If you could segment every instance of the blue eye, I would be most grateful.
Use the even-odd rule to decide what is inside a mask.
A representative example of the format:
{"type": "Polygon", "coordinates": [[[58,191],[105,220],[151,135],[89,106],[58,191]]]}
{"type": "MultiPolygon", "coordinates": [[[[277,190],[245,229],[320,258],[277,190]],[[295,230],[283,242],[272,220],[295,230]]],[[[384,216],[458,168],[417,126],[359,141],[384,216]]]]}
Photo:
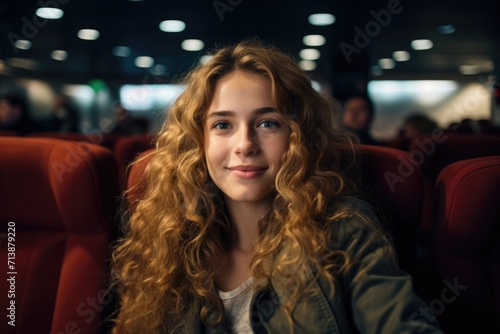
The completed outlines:
{"type": "Polygon", "coordinates": [[[216,129],[222,130],[224,129],[228,129],[230,126],[228,122],[219,122],[213,125],[215,126],[212,126],[216,129]]]}
{"type": "Polygon", "coordinates": [[[270,120],[267,120],[263,121],[258,125],[259,127],[270,128],[274,127],[278,127],[281,125],[278,122],[270,120]]]}

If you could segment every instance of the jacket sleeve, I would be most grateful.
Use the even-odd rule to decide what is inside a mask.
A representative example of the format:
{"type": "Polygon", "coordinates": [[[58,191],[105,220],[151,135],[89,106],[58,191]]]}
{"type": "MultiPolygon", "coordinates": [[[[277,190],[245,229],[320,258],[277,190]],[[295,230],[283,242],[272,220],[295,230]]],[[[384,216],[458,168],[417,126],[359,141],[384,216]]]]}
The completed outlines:
{"type": "Polygon", "coordinates": [[[395,252],[391,243],[385,235],[371,207],[366,202],[355,200],[349,211],[361,213],[342,220],[338,222],[336,239],[338,248],[346,250],[353,262],[351,266],[342,277],[341,282],[345,299],[349,301],[351,314],[356,328],[362,333],[441,333],[436,317],[429,308],[413,291],[412,278],[398,267],[395,252]]]}

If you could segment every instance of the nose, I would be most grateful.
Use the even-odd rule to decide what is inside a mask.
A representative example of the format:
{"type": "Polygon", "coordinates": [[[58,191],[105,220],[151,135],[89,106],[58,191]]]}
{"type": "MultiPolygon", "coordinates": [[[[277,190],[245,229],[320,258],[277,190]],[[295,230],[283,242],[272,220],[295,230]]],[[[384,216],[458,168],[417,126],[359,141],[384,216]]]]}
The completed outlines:
{"type": "Polygon", "coordinates": [[[240,126],[236,136],[236,140],[235,153],[241,155],[245,156],[249,156],[257,154],[259,150],[258,143],[255,132],[253,130],[250,126],[240,126]]]}

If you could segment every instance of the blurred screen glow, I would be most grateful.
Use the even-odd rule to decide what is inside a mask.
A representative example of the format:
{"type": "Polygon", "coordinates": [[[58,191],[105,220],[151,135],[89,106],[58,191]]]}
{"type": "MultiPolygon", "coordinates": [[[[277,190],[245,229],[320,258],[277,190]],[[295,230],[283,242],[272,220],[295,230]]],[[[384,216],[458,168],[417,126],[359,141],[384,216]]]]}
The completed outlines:
{"type": "Polygon", "coordinates": [[[408,80],[404,81],[380,80],[373,80],[368,83],[368,94],[375,105],[375,119],[371,132],[374,137],[380,139],[388,139],[394,136],[402,124],[405,117],[414,113],[423,113],[436,121],[440,126],[447,128],[450,123],[459,121],[464,118],[479,119],[487,119],[491,117],[490,98],[488,88],[478,81],[466,82],[447,80],[408,80]]]}
{"type": "Polygon", "coordinates": [[[120,99],[124,108],[131,111],[154,111],[168,109],[175,101],[184,89],[184,85],[170,84],[161,84],[157,85],[125,85],[120,88],[120,99]]]}

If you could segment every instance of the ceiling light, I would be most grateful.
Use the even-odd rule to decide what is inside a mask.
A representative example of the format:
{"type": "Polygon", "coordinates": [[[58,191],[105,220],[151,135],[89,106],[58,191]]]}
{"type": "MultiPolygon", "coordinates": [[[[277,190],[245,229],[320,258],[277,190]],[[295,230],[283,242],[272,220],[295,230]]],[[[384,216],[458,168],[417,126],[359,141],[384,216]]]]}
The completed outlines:
{"type": "Polygon", "coordinates": [[[454,25],[450,24],[446,24],[444,25],[439,25],[437,28],[438,32],[442,34],[452,34],[456,29],[454,25]]]}
{"type": "Polygon", "coordinates": [[[153,66],[154,64],[154,60],[152,57],[146,56],[140,56],[135,59],[135,64],[137,67],[144,68],[149,68],[153,66]]]}
{"type": "Polygon", "coordinates": [[[308,17],[308,22],[312,25],[319,26],[323,26],[330,25],[334,23],[336,19],[334,15],[327,13],[316,13],[318,14],[313,14],[308,17]]]}
{"type": "Polygon", "coordinates": [[[165,32],[180,32],[184,30],[185,30],[186,25],[183,21],[177,20],[166,20],[161,22],[159,26],[160,30],[164,31],[165,32]]]}
{"type": "Polygon", "coordinates": [[[41,7],[36,10],[36,15],[42,18],[47,19],[59,19],[63,17],[64,13],[61,9],[57,8],[47,7],[41,7]]]}
{"type": "Polygon", "coordinates": [[[410,53],[406,51],[395,51],[394,53],[393,51],[393,56],[394,60],[401,62],[408,61],[410,58],[410,53]]]}
{"type": "Polygon", "coordinates": [[[300,67],[305,71],[312,71],[316,69],[317,67],[317,65],[315,61],[313,60],[301,60],[299,63],[300,67]]]}
{"type": "Polygon", "coordinates": [[[29,40],[24,40],[20,39],[15,42],[14,45],[17,49],[25,50],[29,50],[31,48],[32,44],[29,40]]]}
{"type": "Polygon", "coordinates": [[[416,50],[427,50],[432,48],[433,47],[433,43],[431,40],[427,39],[419,39],[417,40],[413,40],[411,43],[411,47],[416,50]]]}
{"type": "Polygon", "coordinates": [[[68,56],[68,54],[66,51],[62,50],[53,50],[51,54],[51,58],[55,60],[62,61],[66,60],[68,56]]]}
{"type": "Polygon", "coordinates": [[[100,35],[99,31],[98,31],[94,29],[80,29],[78,33],[78,37],[83,40],[94,40],[98,39],[100,35]]]}
{"type": "Polygon", "coordinates": [[[393,59],[389,58],[383,58],[378,60],[378,66],[382,69],[392,69],[395,67],[395,63],[393,59]]]}
{"type": "Polygon", "coordinates": [[[320,58],[320,53],[318,50],[309,48],[311,49],[305,49],[301,50],[299,54],[300,58],[304,59],[305,60],[315,60],[319,58],[320,58]]]}
{"type": "Polygon", "coordinates": [[[326,40],[324,36],[320,35],[308,35],[304,37],[303,38],[303,43],[308,46],[321,46],[325,44],[326,40]]]}
{"type": "Polygon", "coordinates": [[[198,39],[187,39],[183,41],[181,45],[182,49],[186,50],[187,51],[199,51],[203,49],[204,47],[204,42],[198,39]]]}
{"type": "Polygon", "coordinates": [[[204,65],[208,63],[213,57],[213,55],[204,55],[201,57],[200,58],[199,62],[204,65]]]}
{"type": "Polygon", "coordinates": [[[113,55],[120,57],[126,57],[130,55],[131,50],[129,47],[123,46],[115,46],[112,51],[113,55]]]}

